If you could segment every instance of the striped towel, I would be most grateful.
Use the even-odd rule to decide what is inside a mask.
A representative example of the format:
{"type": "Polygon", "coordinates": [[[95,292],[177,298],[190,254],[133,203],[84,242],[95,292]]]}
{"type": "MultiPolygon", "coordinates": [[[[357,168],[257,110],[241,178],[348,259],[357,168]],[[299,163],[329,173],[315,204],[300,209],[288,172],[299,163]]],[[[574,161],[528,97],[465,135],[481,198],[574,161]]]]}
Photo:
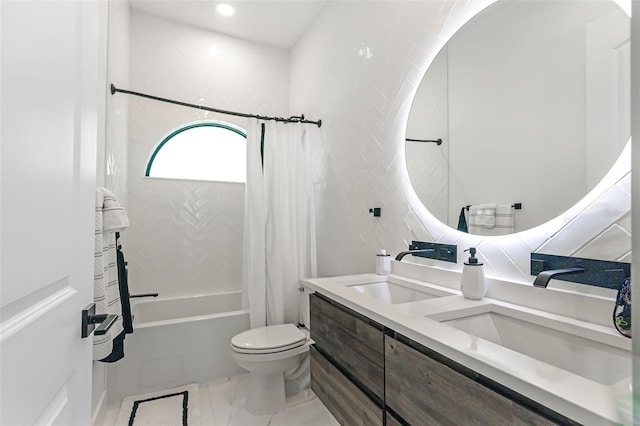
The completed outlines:
{"type": "Polygon", "coordinates": [[[93,335],[93,360],[100,360],[110,355],[113,350],[113,341],[123,332],[122,309],[120,298],[117,266],[116,259],[116,240],[115,233],[128,227],[129,223],[126,213],[123,208],[118,205],[113,194],[105,188],[97,188],[96,192],[95,215],[94,275],[94,302],[96,306],[96,314],[115,314],[119,317],[106,334],[99,336],[93,335]]]}
{"type": "Polygon", "coordinates": [[[480,204],[469,207],[469,220],[468,229],[470,234],[493,236],[509,234],[515,232],[515,226],[513,210],[511,204],[480,204]]]}

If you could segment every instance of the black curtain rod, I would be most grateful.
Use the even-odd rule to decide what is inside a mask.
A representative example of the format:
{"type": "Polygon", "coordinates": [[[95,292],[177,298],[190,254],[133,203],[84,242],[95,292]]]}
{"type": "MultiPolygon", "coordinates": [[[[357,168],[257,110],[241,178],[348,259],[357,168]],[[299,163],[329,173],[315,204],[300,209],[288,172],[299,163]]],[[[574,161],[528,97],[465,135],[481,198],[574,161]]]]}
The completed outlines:
{"type": "Polygon", "coordinates": [[[432,140],[416,139],[406,138],[405,140],[409,142],[419,142],[436,143],[437,145],[441,145],[442,143],[442,139],[432,140]]]}
{"type": "Polygon", "coordinates": [[[305,119],[304,115],[298,116],[293,116],[288,118],[264,116],[223,110],[173,100],[159,97],[129,90],[116,88],[114,84],[111,84],[111,94],[113,95],[118,92],[154,100],[192,108],[241,117],[254,118],[262,120],[273,120],[283,122],[290,122],[315,124],[320,128],[323,120],[314,121],[305,119]]]}

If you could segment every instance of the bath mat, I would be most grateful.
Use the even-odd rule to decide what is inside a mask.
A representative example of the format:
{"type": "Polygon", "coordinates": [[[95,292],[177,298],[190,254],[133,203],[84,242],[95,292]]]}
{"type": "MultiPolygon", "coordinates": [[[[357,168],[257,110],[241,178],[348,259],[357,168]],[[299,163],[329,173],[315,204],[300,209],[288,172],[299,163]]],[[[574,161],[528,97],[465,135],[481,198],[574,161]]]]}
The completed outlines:
{"type": "Polygon", "coordinates": [[[197,383],[142,395],[128,397],[123,400],[116,424],[118,426],[200,426],[199,396],[197,383]]]}

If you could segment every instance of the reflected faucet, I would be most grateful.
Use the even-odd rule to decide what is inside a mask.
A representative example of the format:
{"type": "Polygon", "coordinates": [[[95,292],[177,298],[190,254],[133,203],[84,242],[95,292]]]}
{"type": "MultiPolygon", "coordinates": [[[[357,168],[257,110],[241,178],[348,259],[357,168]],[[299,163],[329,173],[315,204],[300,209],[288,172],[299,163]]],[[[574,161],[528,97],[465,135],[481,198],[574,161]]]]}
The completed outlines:
{"type": "Polygon", "coordinates": [[[424,253],[428,253],[435,252],[435,248],[431,248],[427,249],[418,249],[405,251],[401,252],[396,256],[395,260],[397,261],[401,261],[404,256],[411,254],[424,253]]]}
{"type": "Polygon", "coordinates": [[[556,276],[570,274],[575,274],[585,272],[585,268],[576,267],[571,268],[551,270],[546,270],[539,273],[536,277],[533,284],[535,286],[533,287],[546,288],[550,280],[556,276]]]}

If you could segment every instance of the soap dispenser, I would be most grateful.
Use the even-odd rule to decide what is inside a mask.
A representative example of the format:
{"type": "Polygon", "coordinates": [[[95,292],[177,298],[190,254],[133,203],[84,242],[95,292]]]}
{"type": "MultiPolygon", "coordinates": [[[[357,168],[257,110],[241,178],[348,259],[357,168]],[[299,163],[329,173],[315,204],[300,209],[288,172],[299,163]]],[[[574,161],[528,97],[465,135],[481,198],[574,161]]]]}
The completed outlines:
{"type": "Polygon", "coordinates": [[[468,299],[480,299],[487,293],[487,286],[484,273],[483,264],[478,262],[478,260],[475,256],[476,252],[476,247],[472,247],[464,251],[469,251],[470,255],[468,261],[464,263],[464,264],[460,289],[464,297],[468,299]]]}
{"type": "Polygon", "coordinates": [[[381,249],[376,258],[376,273],[379,275],[387,275],[391,273],[391,260],[390,256],[385,249],[381,249]]]}

